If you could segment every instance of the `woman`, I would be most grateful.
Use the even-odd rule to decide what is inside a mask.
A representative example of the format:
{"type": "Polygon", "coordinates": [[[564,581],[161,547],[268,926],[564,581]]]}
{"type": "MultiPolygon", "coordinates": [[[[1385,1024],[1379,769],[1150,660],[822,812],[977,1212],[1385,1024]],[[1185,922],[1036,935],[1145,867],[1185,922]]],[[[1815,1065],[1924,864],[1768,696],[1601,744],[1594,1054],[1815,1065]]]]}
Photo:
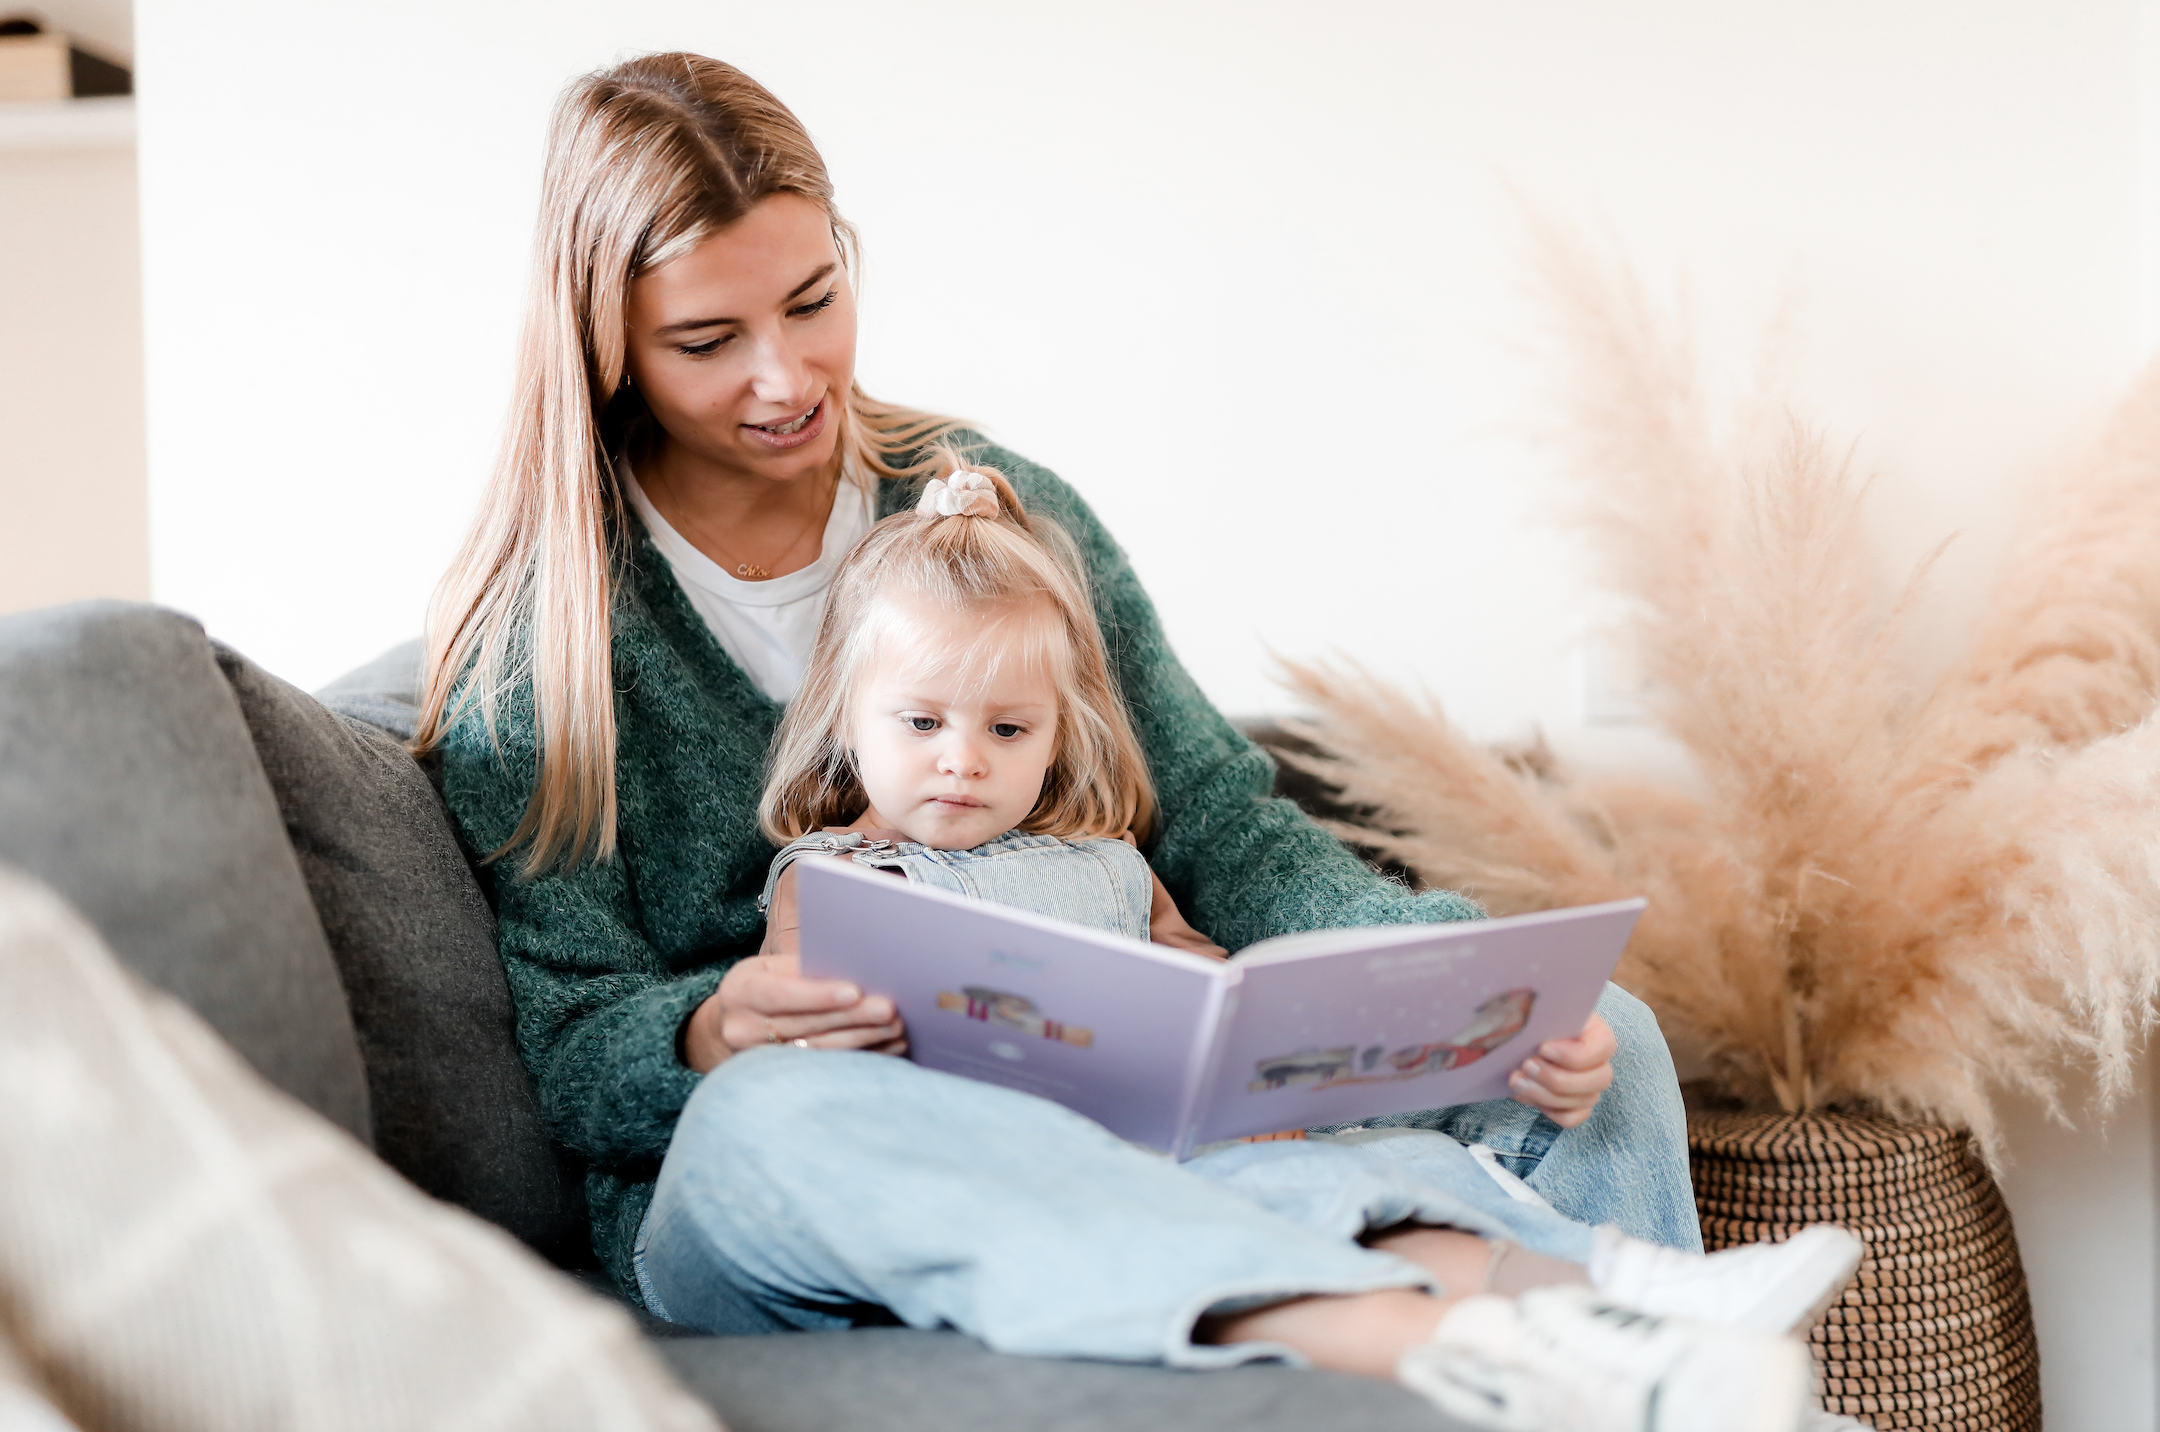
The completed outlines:
{"type": "MultiPolygon", "coordinates": [[[[648,1219],[663,1160],[685,1188],[773,1143],[825,1149],[843,1162],[788,1196],[847,1209],[879,1201],[831,1129],[881,1085],[860,1060],[782,1059],[762,1045],[896,1053],[905,1039],[889,1001],[754,959],[764,925],[756,903],[772,853],[755,820],[765,750],[811,643],[829,572],[858,534],[914,498],[909,476],[937,437],[979,452],[1080,543],[1104,636],[1159,793],[1148,858],[1195,926],[1231,950],[1295,928],[1475,918],[1476,906],[1446,892],[1415,894],[1381,880],[1270,790],[1272,765],[1212,710],[1177,662],[1125,558],[1079,497],[1049,473],[930,414],[871,401],[854,382],[853,234],[838,213],[822,162],[793,115],[740,71],[703,57],[661,54],[577,81],[564,95],[552,134],[516,404],[503,455],[471,535],[436,595],[419,748],[441,750],[445,799],[490,880],[522,1044],[556,1134],[587,1159],[596,1252],[628,1294],[651,1300],[655,1279],[704,1288],[694,1321],[718,1331],[837,1325],[899,1305],[910,1319],[955,1322],[1002,1346],[1207,1363],[1351,1337],[1346,1323],[1307,1339],[1299,1319],[1329,1323],[1333,1304],[1288,1295],[1191,1308],[1170,1343],[1078,1345],[1019,1332],[1034,1304],[998,1328],[853,1267],[743,1267],[688,1230],[648,1219]],[[1185,1333],[1210,1310],[1207,1332],[1242,1347],[1195,1347],[1185,1333]]],[[[1402,1119],[1492,1147],[1563,1213],[1685,1249],[1698,1249],[1677,1089],[1653,1019],[1615,989],[1581,1038],[1548,1045],[1514,1077],[1517,1100],[1402,1119]]],[[[953,1133],[931,1111],[893,1120],[928,1165],[953,1133]]],[[[1406,1263],[1369,1282],[1373,1297],[1402,1293],[1418,1276],[1406,1263]]],[[[1048,1123],[1014,1136],[1063,1149],[1048,1123]]],[[[960,1303],[1015,1272],[988,1269],[960,1303]]],[[[1363,1345],[1334,1359],[1341,1366],[1374,1360],[1363,1345]]],[[[914,1229],[954,1210],[916,1207],[914,1229]]]]}

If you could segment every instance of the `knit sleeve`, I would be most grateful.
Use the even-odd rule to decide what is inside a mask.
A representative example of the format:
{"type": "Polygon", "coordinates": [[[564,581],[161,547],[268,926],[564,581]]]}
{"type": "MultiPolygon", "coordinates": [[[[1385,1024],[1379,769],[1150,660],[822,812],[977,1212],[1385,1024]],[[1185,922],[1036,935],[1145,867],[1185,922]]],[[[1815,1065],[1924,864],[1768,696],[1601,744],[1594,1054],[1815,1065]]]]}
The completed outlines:
{"type": "MultiPolygon", "coordinates": [[[[584,863],[566,872],[520,879],[515,855],[479,866],[498,920],[498,945],[517,1011],[517,1038],[523,1059],[535,1077],[544,1114],[559,1141],[598,1164],[622,1164],[663,1155],[680,1111],[700,1078],[679,1059],[677,1034],[690,1012],[717,987],[723,971],[716,966],[677,976],[639,931],[624,862],[584,863]]],[[[512,693],[492,735],[475,712],[451,730],[442,750],[443,795],[468,849],[482,855],[500,847],[516,828],[534,784],[534,745],[529,693],[512,693]]]]}
{"type": "Polygon", "coordinates": [[[1275,769],[1272,760],[1217,712],[1179,662],[1126,555],[1077,493],[1052,473],[1000,448],[975,449],[1009,476],[1030,511],[1050,514],[1074,538],[1087,563],[1099,623],[1156,786],[1160,813],[1147,850],[1151,863],[1190,922],[1232,951],[1278,934],[1317,928],[1447,921],[1482,917],[1482,909],[1465,896],[1443,891],[1414,892],[1372,870],[1289,801],[1272,797],[1275,769]]]}

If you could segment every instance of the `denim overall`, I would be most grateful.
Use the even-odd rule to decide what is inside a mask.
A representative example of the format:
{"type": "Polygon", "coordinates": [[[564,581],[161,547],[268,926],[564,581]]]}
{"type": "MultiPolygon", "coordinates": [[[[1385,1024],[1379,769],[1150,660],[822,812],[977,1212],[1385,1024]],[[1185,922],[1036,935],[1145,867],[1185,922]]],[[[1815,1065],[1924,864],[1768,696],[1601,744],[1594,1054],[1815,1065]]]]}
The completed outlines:
{"type": "Polygon", "coordinates": [[[765,910],[784,870],[803,855],[853,853],[854,864],[900,872],[912,883],[1117,933],[1143,942],[1148,939],[1153,886],[1149,865],[1136,849],[1120,839],[1097,838],[1071,841],[1014,830],[976,847],[959,851],[936,849],[911,841],[868,840],[859,832],[840,834],[816,832],[788,843],[773,860],[759,908],[765,910]]]}

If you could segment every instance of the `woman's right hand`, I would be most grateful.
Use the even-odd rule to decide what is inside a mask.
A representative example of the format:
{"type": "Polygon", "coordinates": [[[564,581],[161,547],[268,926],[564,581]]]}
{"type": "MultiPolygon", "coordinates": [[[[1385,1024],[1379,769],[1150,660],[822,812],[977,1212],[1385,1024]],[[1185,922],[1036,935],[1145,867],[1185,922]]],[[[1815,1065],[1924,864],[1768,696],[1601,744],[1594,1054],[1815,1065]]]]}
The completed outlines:
{"type": "Polygon", "coordinates": [[[799,970],[799,906],[794,867],[788,868],[776,885],[761,953],[730,968],[717,990],[692,1013],[682,1033],[683,1060],[693,1071],[705,1074],[736,1052],[761,1044],[801,1041],[815,1048],[863,1049],[896,1055],[906,1053],[904,1026],[889,998],[866,996],[851,982],[804,979],[799,970]]]}
{"type": "Polygon", "coordinates": [[[804,979],[792,953],[764,953],[738,962],[724,977],[718,989],[693,1012],[683,1031],[683,1058],[689,1067],[702,1075],[735,1053],[763,1044],[802,1041],[809,1047],[903,1054],[907,1049],[904,1026],[891,1001],[883,996],[866,996],[852,982],[804,979]]]}

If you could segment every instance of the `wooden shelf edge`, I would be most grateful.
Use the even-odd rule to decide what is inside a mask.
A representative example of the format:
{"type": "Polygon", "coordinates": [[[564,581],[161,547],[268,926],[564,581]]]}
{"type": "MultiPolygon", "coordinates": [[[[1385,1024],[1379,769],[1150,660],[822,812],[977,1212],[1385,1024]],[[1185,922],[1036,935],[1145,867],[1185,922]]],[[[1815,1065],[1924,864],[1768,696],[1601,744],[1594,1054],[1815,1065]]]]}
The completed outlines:
{"type": "Polygon", "coordinates": [[[136,134],[135,100],[131,95],[43,102],[0,103],[0,152],[125,147],[134,145],[136,134]]]}

